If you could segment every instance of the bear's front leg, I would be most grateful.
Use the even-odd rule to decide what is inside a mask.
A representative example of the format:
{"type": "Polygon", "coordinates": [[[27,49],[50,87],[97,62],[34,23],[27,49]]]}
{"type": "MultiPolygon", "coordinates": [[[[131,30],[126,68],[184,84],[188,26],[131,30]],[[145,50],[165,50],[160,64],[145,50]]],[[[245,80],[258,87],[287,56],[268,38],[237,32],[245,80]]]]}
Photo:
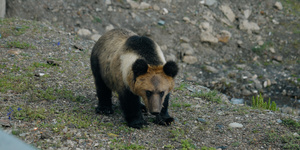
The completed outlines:
{"type": "Polygon", "coordinates": [[[136,95],[131,92],[130,90],[126,89],[123,93],[119,93],[119,98],[121,107],[123,111],[124,115],[126,121],[128,126],[130,127],[139,129],[143,127],[143,125],[148,125],[148,123],[144,120],[141,109],[141,104],[139,96],[136,95]]]}
{"type": "Polygon", "coordinates": [[[170,116],[168,112],[169,98],[170,94],[168,94],[165,99],[163,105],[163,107],[160,113],[161,114],[156,115],[156,120],[153,122],[160,125],[164,125],[168,126],[172,124],[171,123],[174,121],[174,118],[170,116]]]}

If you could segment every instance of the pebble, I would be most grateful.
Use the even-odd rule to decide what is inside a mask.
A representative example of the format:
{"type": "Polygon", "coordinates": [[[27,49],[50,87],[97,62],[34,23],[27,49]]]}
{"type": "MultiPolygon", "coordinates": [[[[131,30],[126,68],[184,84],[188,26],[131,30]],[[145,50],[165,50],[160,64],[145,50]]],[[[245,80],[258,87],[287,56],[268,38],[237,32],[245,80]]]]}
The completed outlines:
{"type": "Polygon", "coordinates": [[[164,16],[166,13],[167,15],[169,11],[165,8],[163,8],[163,12],[164,16]]]}
{"type": "Polygon", "coordinates": [[[219,42],[225,43],[229,43],[228,42],[230,39],[232,35],[229,31],[225,30],[221,30],[220,34],[217,36],[219,42]]]}
{"type": "Polygon", "coordinates": [[[83,36],[86,37],[91,35],[92,34],[90,30],[86,29],[79,29],[77,33],[79,36],[83,36]]]}
{"type": "Polygon", "coordinates": [[[278,123],[282,123],[282,120],[280,119],[276,119],[277,124],[278,123]]]}
{"type": "Polygon", "coordinates": [[[224,125],[220,124],[216,124],[216,127],[219,129],[224,129],[224,125]]]}
{"type": "Polygon", "coordinates": [[[190,22],[190,18],[186,17],[183,17],[183,20],[188,23],[190,22]]]}
{"type": "Polygon", "coordinates": [[[203,32],[200,34],[200,38],[201,42],[207,42],[213,44],[214,44],[218,43],[219,39],[214,36],[209,32],[203,32]]]}
{"type": "Polygon", "coordinates": [[[5,119],[0,119],[0,125],[4,127],[10,127],[11,126],[10,121],[11,120],[5,119]]]}
{"type": "Polygon", "coordinates": [[[270,52],[274,54],[275,52],[275,50],[272,46],[270,49],[269,47],[270,52]]]}
{"type": "Polygon", "coordinates": [[[222,5],[220,8],[220,9],[229,20],[229,21],[234,22],[236,16],[235,15],[231,9],[228,5],[222,5]]]}
{"type": "Polygon", "coordinates": [[[198,62],[198,60],[196,56],[184,56],[182,61],[188,64],[193,64],[197,62],[198,62]]]}
{"type": "Polygon", "coordinates": [[[252,12],[250,9],[247,9],[243,11],[244,15],[244,16],[247,20],[250,16],[252,12]]]}
{"type": "Polygon", "coordinates": [[[152,6],[151,5],[145,2],[141,2],[140,7],[139,5],[139,9],[148,9],[152,6]]]}
{"type": "Polygon", "coordinates": [[[204,67],[206,71],[214,73],[218,73],[219,71],[215,68],[211,66],[205,65],[204,67]]]}
{"type": "Polygon", "coordinates": [[[244,104],[244,99],[232,98],[230,102],[233,104],[244,104]]]}
{"type": "Polygon", "coordinates": [[[278,62],[282,62],[283,58],[283,56],[279,55],[277,56],[273,56],[272,59],[278,61],[278,62]]]}
{"type": "Polygon", "coordinates": [[[205,0],[205,2],[201,2],[208,6],[211,6],[217,3],[217,0],[205,0]]]}
{"type": "Polygon", "coordinates": [[[180,40],[184,42],[189,43],[190,41],[190,39],[186,38],[188,37],[183,36],[179,38],[181,39],[180,40]]]}
{"type": "Polygon", "coordinates": [[[282,10],[283,8],[282,3],[280,2],[276,2],[274,5],[275,8],[279,10],[282,10]]]}
{"type": "Polygon", "coordinates": [[[257,23],[251,22],[248,21],[248,20],[245,20],[241,21],[241,22],[239,26],[240,29],[243,30],[250,30],[251,31],[260,30],[260,28],[257,23]]]}
{"type": "Polygon", "coordinates": [[[156,4],[154,4],[153,7],[154,10],[159,11],[160,9],[160,7],[156,4]]]}
{"type": "Polygon", "coordinates": [[[99,41],[97,40],[102,36],[99,34],[94,34],[91,36],[91,40],[95,41],[99,41]]]}
{"type": "Polygon", "coordinates": [[[114,29],[114,26],[110,24],[111,25],[106,26],[105,29],[106,32],[111,30],[114,29]]]}
{"type": "Polygon", "coordinates": [[[6,52],[9,54],[15,55],[19,55],[21,52],[21,50],[10,50],[6,52]]]}
{"type": "Polygon", "coordinates": [[[133,0],[127,0],[127,1],[130,5],[132,9],[136,9],[139,8],[139,4],[133,0]]]}
{"type": "Polygon", "coordinates": [[[197,118],[198,121],[202,123],[206,123],[206,120],[201,118],[197,118]]]}
{"type": "Polygon", "coordinates": [[[158,23],[158,25],[162,25],[162,27],[165,23],[165,21],[161,20],[159,20],[158,23]]]}
{"type": "Polygon", "coordinates": [[[236,128],[242,128],[243,126],[243,125],[239,123],[233,122],[234,123],[230,123],[229,126],[229,127],[236,128]]]}

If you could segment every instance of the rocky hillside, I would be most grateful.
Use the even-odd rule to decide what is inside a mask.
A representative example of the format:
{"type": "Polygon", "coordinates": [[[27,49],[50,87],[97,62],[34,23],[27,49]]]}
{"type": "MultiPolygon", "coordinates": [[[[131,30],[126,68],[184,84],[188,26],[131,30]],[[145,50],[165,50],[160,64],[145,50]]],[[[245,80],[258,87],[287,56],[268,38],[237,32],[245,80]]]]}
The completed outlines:
{"type": "Polygon", "coordinates": [[[196,0],[192,1],[176,0],[135,1],[131,0],[79,1],[68,0],[62,1],[36,0],[27,2],[12,0],[7,2],[7,17],[19,17],[27,19],[48,22],[62,30],[75,35],[96,41],[104,32],[113,28],[127,28],[142,35],[146,35],[157,41],[161,46],[167,58],[183,63],[184,80],[193,82],[219,91],[226,94],[230,99],[234,98],[245,99],[248,104],[253,95],[261,93],[266,99],[270,98],[275,101],[281,106],[287,106],[299,109],[299,102],[300,93],[299,84],[300,80],[299,21],[300,3],[296,0],[287,0],[277,1],[273,0],[261,1],[252,0],[248,1],[228,0],[224,1],[212,0],[196,0]]]}
{"type": "Polygon", "coordinates": [[[297,0],[275,1],[271,0],[261,1],[210,0],[202,1],[164,0],[158,1],[109,1],[73,1],[69,0],[59,1],[39,0],[25,1],[9,0],[7,4],[7,18],[0,21],[0,125],[4,130],[41,149],[98,149],[102,148],[123,149],[265,149],[299,149],[300,140],[299,121],[300,74],[299,27],[300,4],[297,0]],[[128,28],[139,34],[148,36],[158,42],[168,59],[178,62],[180,70],[170,104],[171,114],[177,119],[169,128],[152,124],[153,118],[150,114],[145,116],[150,125],[140,130],[128,128],[124,123],[116,95],[114,98],[115,114],[108,116],[96,115],[94,111],[97,101],[89,61],[92,46],[101,35],[112,28],[128,28]],[[283,107],[278,111],[250,107],[242,104],[233,105],[228,101],[239,101],[244,100],[251,105],[251,98],[261,93],[266,102],[269,98],[283,107]]]}

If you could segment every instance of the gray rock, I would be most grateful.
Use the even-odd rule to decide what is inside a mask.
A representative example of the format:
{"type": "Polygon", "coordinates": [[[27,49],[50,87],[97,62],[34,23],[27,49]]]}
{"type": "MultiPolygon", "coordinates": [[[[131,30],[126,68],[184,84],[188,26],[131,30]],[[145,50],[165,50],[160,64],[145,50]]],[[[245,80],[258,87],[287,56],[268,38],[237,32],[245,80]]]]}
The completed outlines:
{"type": "Polygon", "coordinates": [[[86,37],[91,35],[92,34],[90,30],[86,29],[79,29],[77,33],[80,37],[81,36],[86,37]]]}
{"type": "Polygon", "coordinates": [[[165,21],[161,20],[159,20],[158,23],[158,25],[162,25],[162,27],[165,23],[165,21]]]}
{"type": "Polygon", "coordinates": [[[160,9],[160,7],[156,4],[154,4],[153,7],[154,10],[159,11],[160,9]]]}
{"type": "Polygon", "coordinates": [[[248,89],[243,89],[241,94],[245,96],[250,96],[252,94],[251,91],[247,90],[248,89]]]}
{"type": "Polygon", "coordinates": [[[133,0],[127,0],[127,1],[130,5],[132,9],[136,9],[139,8],[139,4],[133,0]]]}
{"type": "Polygon", "coordinates": [[[276,119],[277,124],[278,123],[282,123],[282,120],[280,119],[276,119]]]}
{"type": "Polygon", "coordinates": [[[196,56],[184,56],[182,61],[188,64],[193,64],[197,62],[198,60],[196,56]]]}
{"type": "Polygon", "coordinates": [[[234,123],[230,123],[229,126],[229,127],[236,128],[242,128],[243,126],[243,125],[239,123],[233,122],[234,123]]]}
{"type": "Polygon", "coordinates": [[[284,9],[283,8],[282,3],[280,2],[276,2],[274,5],[274,7],[280,10],[284,9]]]}
{"type": "Polygon", "coordinates": [[[272,46],[270,49],[269,47],[270,52],[274,54],[275,52],[275,50],[272,46]]]}
{"type": "Polygon", "coordinates": [[[229,21],[233,22],[234,21],[236,16],[235,15],[231,9],[228,5],[223,5],[219,7],[221,8],[220,9],[229,20],[229,21]]]}
{"type": "Polygon", "coordinates": [[[4,18],[5,17],[6,9],[6,0],[0,0],[0,18],[4,18]]]}
{"type": "Polygon", "coordinates": [[[249,20],[244,20],[242,21],[241,22],[239,26],[240,29],[243,30],[247,30],[254,31],[252,30],[256,31],[261,29],[260,28],[257,24],[257,23],[247,21],[249,20]]]}
{"type": "Polygon", "coordinates": [[[183,20],[188,23],[190,22],[190,18],[188,17],[183,17],[183,20]]]}
{"type": "Polygon", "coordinates": [[[99,41],[97,40],[102,36],[99,34],[94,34],[91,36],[91,40],[95,41],[99,41]]]}
{"type": "Polygon", "coordinates": [[[213,32],[212,29],[212,25],[211,27],[210,23],[206,22],[202,22],[199,26],[199,27],[202,31],[202,32],[206,31],[207,32],[213,32]]]}
{"type": "Polygon", "coordinates": [[[283,60],[283,56],[279,55],[277,56],[273,56],[272,59],[278,61],[278,62],[282,62],[283,60]]]}
{"type": "Polygon", "coordinates": [[[151,5],[145,2],[141,2],[140,7],[139,5],[139,9],[148,9],[152,6],[151,5]]]}
{"type": "Polygon", "coordinates": [[[219,40],[209,32],[203,32],[200,34],[200,38],[201,42],[207,42],[213,44],[219,43],[218,42],[219,40]]]}
{"type": "Polygon", "coordinates": [[[258,80],[253,80],[256,88],[258,90],[262,89],[262,85],[260,81],[258,80]]]}
{"type": "Polygon", "coordinates": [[[244,99],[241,99],[233,98],[229,101],[233,104],[244,104],[244,99]]]}
{"type": "Polygon", "coordinates": [[[215,68],[211,66],[205,65],[205,67],[204,67],[206,71],[214,73],[218,73],[219,71],[215,68]]]}
{"type": "Polygon", "coordinates": [[[244,16],[247,20],[250,16],[252,12],[250,9],[247,9],[243,11],[244,15],[244,16]]]}
{"type": "Polygon", "coordinates": [[[197,118],[198,121],[202,123],[206,123],[206,120],[201,118],[197,118]]]}
{"type": "Polygon", "coordinates": [[[194,49],[187,43],[182,43],[181,46],[183,50],[182,51],[182,52],[184,56],[189,55],[193,55],[194,53],[194,49]]]}
{"type": "Polygon", "coordinates": [[[179,38],[181,39],[180,40],[184,42],[189,43],[190,41],[191,40],[184,36],[179,38]]]}
{"type": "Polygon", "coordinates": [[[228,42],[231,38],[232,35],[229,31],[225,30],[221,30],[220,34],[217,35],[218,41],[224,43],[228,43],[228,42]]]}
{"type": "Polygon", "coordinates": [[[111,25],[106,26],[105,29],[106,32],[111,30],[114,29],[114,26],[110,24],[111,25]]]}
{"type": "Polygon", "coordinates": [[[211,6],[217,3],[217,0],[205,0],[205,3],[204,4],[208,6],[211,6]]]}

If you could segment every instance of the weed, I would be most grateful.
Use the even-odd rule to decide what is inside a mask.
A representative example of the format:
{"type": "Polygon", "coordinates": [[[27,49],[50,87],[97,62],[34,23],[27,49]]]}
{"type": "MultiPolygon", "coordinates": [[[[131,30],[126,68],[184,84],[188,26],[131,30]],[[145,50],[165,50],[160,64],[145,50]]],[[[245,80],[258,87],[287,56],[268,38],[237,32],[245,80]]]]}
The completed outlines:
{"type": "Polygon", "coordinates": [[[180,86],[175,88],[177,90],[178,90],[182,91],[186,89],[187,85],[186,83],[181,83],[180,86]]]}
{"type": "Polygon", "coordinates": [[[38,48],[33,45],[25,42],[14,41],[10,41],[12,42],[7,42],[7,47],[10,48],[14,48],[12,47],[16,48],[25,49],[31,48],[32,49],[36,49],[38,48]]]}
{"type": "Polygon", "coordinates": [[[299,131],[300,126],[300,122],[298,122],[292,119],[288,118],[286,119],[282,119],[282,123],[287,126],[291,128],[298,129],[299,131]]]}
{"type": "Polygon", "coordinates": [[[196,146],[191,143],[189,139],[185,139],[187,140],[181,140],[181,145],[183,150],[192,150],[196,149],[196,146]]]}
{"type": "Polygon", "coordinates": [[[237,141],[237,142],[232,143],[233,148],[234,147],[238,147],[240,144],[241,143],[237,141]]]}
{"type": "Polygon", "coordinates": [[[197,92],[191,95],[193,97],[199,97],[207,100],[212,102],[221,103],[221,97],[219,96],[217,91],[215,90],[207,92],[206,93],[201,91],[199,92],[197,92]]]}
{"type": "Polygon", "coordinates": [[[271,102],[270,97],[268,102],[264,102],[264,100],[261,94],[260,95],[255,97],[253,95],[252,102],[252,107],[257,108],[266,109],[274,111],[279,111],[279,108],[277,107],[275,102],[273,100],[271,104],[271,102]]]}
{"type": "Polygon", "coordinates": [[[212,147],[208,147],[204,146],[200,148],[202,149],[200,150],[216,150],[216,149],[212,147]]]}
{"type": "Polygon", "coordinates": [[[94,17],[94,18],[93,22],[97,23],[101,23],[103,21],[98,17],[94,17]]]}

